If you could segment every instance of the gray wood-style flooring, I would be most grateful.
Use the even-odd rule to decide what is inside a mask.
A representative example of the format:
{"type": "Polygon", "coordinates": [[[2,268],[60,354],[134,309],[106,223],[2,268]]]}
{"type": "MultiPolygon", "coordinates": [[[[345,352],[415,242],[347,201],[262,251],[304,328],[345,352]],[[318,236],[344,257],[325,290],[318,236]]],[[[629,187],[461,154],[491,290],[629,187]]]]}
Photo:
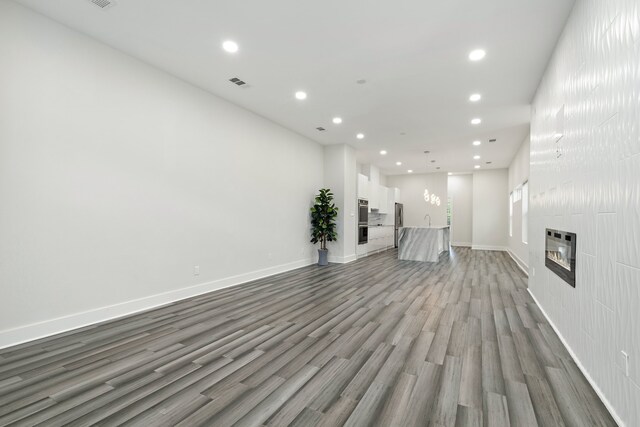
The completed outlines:
{"type": "Polygon", "coordinates": [[[614,426],[614,422],[526,290],[526,278],[506,254],[457,248],[434,264],[396,260],[396,251],[389,251],[345,265],[312,266],[185,300],[153,310],[17,346],[0,350],[0,425],[126,425],[351,426],[482,426],[614,426]]]}

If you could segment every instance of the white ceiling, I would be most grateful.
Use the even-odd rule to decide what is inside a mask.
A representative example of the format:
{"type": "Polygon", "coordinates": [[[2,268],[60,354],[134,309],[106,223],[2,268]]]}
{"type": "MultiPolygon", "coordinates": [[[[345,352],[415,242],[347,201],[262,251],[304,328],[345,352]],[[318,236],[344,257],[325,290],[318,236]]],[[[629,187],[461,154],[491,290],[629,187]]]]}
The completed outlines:
{"type": "Polygon", "coordinates": [[[35,10],[323,144],[348,143],[357,149],[359,162],[376,164],[387,174],[434,171],[437,165],[442,171],[469,172],[474,166],[473,154],[481,155],[482,168],[507,167],[529,130],[529,104],[575,0],[466,0],[444,1],[406,0],[326,0],[315,2],[297,0],[181,1],[157,0],[118,0],[117,5],[104,11],[87,0],[17,0],[35,10]],[[485,60],[473,63],[466,58],[469,52],[478,46],[488,51],[485,60]],[[221,42],[228,39],[238,42],[241,51],[232,55],[221,50],[221,42]],[[468,96],[476,91],[484,95],[480,104],[469,103],[468,96]],[[236,76],[247,82],[250,87],[238,87],[227,81],[236,76]],[[295,90],[305,90],[309,96],[304,102],[294,99],[295,90]],[[436,163],[427,163],[423,150],[430,150],[436,163]],[[344,118],[342,125],[332,125],[331,118],[336,115],[344,118]],[[472,117],[484,119],[480,126],[469,125],[472,117]],[[481,147],[471,147],[475,138],[484,141],[481,147]],[[354,137],[359,131],[367,136],[361,141],[354,137]],[[378,152],[383,148],[389,152],[383,158],[378,152]],[[356,84],[357,79],[366,79],[366,84],[356,84]],[[318,125],[328,129],[318,133],[318,125]]]}

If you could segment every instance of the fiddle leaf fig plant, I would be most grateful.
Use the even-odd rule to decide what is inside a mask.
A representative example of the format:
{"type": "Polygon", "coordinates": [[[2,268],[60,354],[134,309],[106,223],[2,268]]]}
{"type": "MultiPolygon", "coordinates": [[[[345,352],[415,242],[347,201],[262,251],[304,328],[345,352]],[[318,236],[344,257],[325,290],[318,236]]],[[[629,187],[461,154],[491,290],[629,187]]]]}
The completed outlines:
{"type": "Polygon", "coordinates": [[[337,241],[337,236],[335,219],[338,214],[338,210],[333,201],[333,194],[330,189],[320,189],[318,194],[315,198],[315,204],[310,208],[311,214],[311,241],[313,244],[320,242],[321,250],[326,250],[326,241],[337,241]]]}

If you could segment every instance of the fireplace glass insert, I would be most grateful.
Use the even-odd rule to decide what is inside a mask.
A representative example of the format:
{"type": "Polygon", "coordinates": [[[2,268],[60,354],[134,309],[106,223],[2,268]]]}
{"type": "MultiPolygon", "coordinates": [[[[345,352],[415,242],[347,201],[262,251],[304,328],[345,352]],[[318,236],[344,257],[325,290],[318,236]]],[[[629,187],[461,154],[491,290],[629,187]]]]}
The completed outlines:
{"type": "Polygon", "coordinates": [[[546,229],[545,267],[546,266],[571,286],[575,288],[576,250],[576,234],[557,230],[546,229]]]}

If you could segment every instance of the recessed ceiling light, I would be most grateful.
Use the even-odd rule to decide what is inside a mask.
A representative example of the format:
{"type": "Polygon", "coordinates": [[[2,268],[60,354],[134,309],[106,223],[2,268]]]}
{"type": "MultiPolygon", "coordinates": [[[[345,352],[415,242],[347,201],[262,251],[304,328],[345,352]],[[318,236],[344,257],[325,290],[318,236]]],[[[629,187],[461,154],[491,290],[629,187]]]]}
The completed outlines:
{"type": "Polygon", "coordinates": [[[338,117],[334,117],[332,120],[333,123],[336,124],[341,124],[342,122],[342,118],[338,117]]]}
{"type": "Polygon", "coordinates": [[[448,172],[448,175],[450,176],[453,174],[450,172],[448,172]]]}
{"type": "Polygon", "coordinates": [[[225,51],[229,53],[236,53],[239,49],[239,47],[237,43],[233,41],[229,40],[222,42],[222,46],[225,51]]]}
{"type": "Polygon", "coordinates": [[[478,155],[474,155],[476,156],[473,156],[474,161],[475,160],[479,160],[481,157],[478,155]]]}
{"type": "Polygon", "coordinates": [[[297,91],[295,94],[296,99],[300,100],[304,100],[308,97],[307,96],[306,92],[302,91],[297,91]]]}
{"type": "Polygon", "coordinates": [[[482,49],[478,49],[471,51],[469,54],[469,60],[474,61],[478,61],[483,59],[486,55],[486,51],[482,49]]]}
{"type": "Polygon", "coordinates": [[[399,161],[397,162],[396,163],[397,166],[401,166],[402,164],[403,163],[399,161]]]}
{"type": "Polygon", "coordinates": [[[475,169],[479,169],[480,167],[480,165],[475,165],[474,167],[475,169]]]}
{"type": "Polygon", "coordinates": [[[480,140],[476,140],[471,143],[475,146],[477,146],[481,145],[481,141],[480,140]]]}
{"type": "Polygon", "coordinates": [[[481,97],[481,95],[476,93],[477,94],[474,94],[470,95],[469,100],[472,102],[476,102],[480,101],[481,97]]]}
{"type": "Polygon", "coordinates": [[[406,171],[409,173],[412,173],[414,171],[410,169],[406,171]]]}
{"type": "Polygon", "coordinates": [[[480,124],[483,121],[479,118],[475,118],[471,120],[471,124],[476,125],[480,124]]]}
{"type": "Polygon", "coordinates": [[[381,150],[380,153],[380,155],[386,155],[387,153],[387,151],[385,150],[381,150]]]}
{"type": "Polygon", "coordinates": [[[362,139],[366,136],[362,133],[358,133],[356,136],[357,139],[362,139]]]}

